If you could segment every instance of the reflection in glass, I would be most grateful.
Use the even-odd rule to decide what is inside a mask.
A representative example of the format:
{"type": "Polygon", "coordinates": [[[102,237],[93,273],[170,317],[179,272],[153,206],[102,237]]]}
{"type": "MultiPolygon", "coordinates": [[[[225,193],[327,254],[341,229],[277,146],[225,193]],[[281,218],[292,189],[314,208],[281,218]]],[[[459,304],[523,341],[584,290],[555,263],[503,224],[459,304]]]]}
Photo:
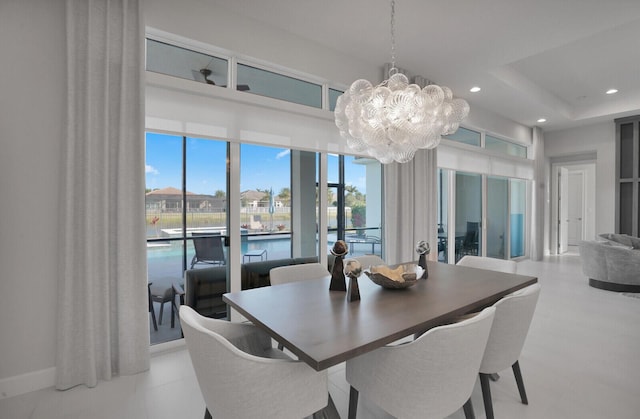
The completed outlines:
{"type": "Polygon", "coordinates": [[[481,234],[482,206],[482,176],[478,174],[474,174],[461,172],[456,172],[456,206],[455,211],[456,217],[455,224],[456,246],[456,262],[465,255],[481,255],[480,248],[482,240],[481,234]]]}

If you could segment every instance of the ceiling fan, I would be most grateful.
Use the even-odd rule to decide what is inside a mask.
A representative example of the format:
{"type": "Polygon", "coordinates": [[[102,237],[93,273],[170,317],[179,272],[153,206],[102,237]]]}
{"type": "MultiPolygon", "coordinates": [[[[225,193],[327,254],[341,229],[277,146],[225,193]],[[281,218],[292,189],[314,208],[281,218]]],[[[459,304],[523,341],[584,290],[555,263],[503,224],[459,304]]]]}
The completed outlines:
{"type": "MultiPolygon", "coordinates": [[[[207,68],[203,68],[199,70],[199,72],[204,78],[204,82],[211,85],[216,85],[216,83],[212,80],[208,78],[212,74],[212,70],[207,68]]],[[[245,84],[238,84],[237,86],[237,90],[240,91],[246,91],[250,90],[249,86],[245,84]]],[[[221,87],[226,87],[228,86],[222,85],[218,85],[221,87]]],[[[193,72],[195,73],[195,69],[193,72]]]]}

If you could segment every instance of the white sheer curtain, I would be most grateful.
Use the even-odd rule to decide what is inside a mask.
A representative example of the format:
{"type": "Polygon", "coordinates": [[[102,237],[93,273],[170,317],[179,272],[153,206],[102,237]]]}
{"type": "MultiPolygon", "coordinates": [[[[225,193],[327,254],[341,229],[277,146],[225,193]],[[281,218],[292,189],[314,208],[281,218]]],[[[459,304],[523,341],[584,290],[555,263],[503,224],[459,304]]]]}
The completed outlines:
{"type": "Polygon", "coordinates": [[[66,0],[68,69],[67,136],[63,173],[62,204],[60,224],[62,257],[60,264],[58,295],[57,389],[65,389],[80,384],[94,387],[100,379],[110,379],[113,375],[138,373],[149,368],[149,339],[144,206],[144,148],[143,137],[144,97],[142,88],[144,37],[140,0],[66,0]]]}
{"type": "Polygon", "coordinates": [[[413,160],[403,164],[393,163],[384,166],[385,226],[384,225],[385,241],[385,261],[389,264],[393,264],[417,260],[419,255],[415,252],[415,246],[418,241],[425,240],[430,244],[432,250],[429,256],[429,260],[437,260],[437,157],[436,150],[418,150],[413,160]]]}

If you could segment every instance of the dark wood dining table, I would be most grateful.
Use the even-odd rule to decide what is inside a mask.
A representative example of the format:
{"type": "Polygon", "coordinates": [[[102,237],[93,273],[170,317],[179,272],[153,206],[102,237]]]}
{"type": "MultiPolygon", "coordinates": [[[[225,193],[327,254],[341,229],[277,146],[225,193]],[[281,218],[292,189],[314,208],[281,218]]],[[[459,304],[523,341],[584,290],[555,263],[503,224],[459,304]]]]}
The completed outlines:
{"type": "Polygon", "coordinates": [[[329,291],[330,277],[314,280],[308,280],[223,294],[223,300],[313,368],[320,371],[410,335],[423,332],[433,327],[449,322],[458,316],[492,305],[505,295],[537,282],[535,277],[497,272],[434,262],[428,263],[428,279],[418,281],[414,286],[404,289],[385,289],[375,284],[364,274],[358,280],[361,300],[349,303],[344,291],[329,291]]]}

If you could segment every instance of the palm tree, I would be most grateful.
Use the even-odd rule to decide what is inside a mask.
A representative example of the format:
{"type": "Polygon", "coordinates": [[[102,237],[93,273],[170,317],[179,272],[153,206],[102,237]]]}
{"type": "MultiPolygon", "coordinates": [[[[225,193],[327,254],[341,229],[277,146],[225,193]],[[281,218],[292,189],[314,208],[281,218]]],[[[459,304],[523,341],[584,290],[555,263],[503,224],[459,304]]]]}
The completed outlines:
{"type": "Polygon", "coordinates": [[[282,188],[278,196],[285,206],[290,206],[291,194],[290,188],[284,187],[286,188],[282,188]]]}

